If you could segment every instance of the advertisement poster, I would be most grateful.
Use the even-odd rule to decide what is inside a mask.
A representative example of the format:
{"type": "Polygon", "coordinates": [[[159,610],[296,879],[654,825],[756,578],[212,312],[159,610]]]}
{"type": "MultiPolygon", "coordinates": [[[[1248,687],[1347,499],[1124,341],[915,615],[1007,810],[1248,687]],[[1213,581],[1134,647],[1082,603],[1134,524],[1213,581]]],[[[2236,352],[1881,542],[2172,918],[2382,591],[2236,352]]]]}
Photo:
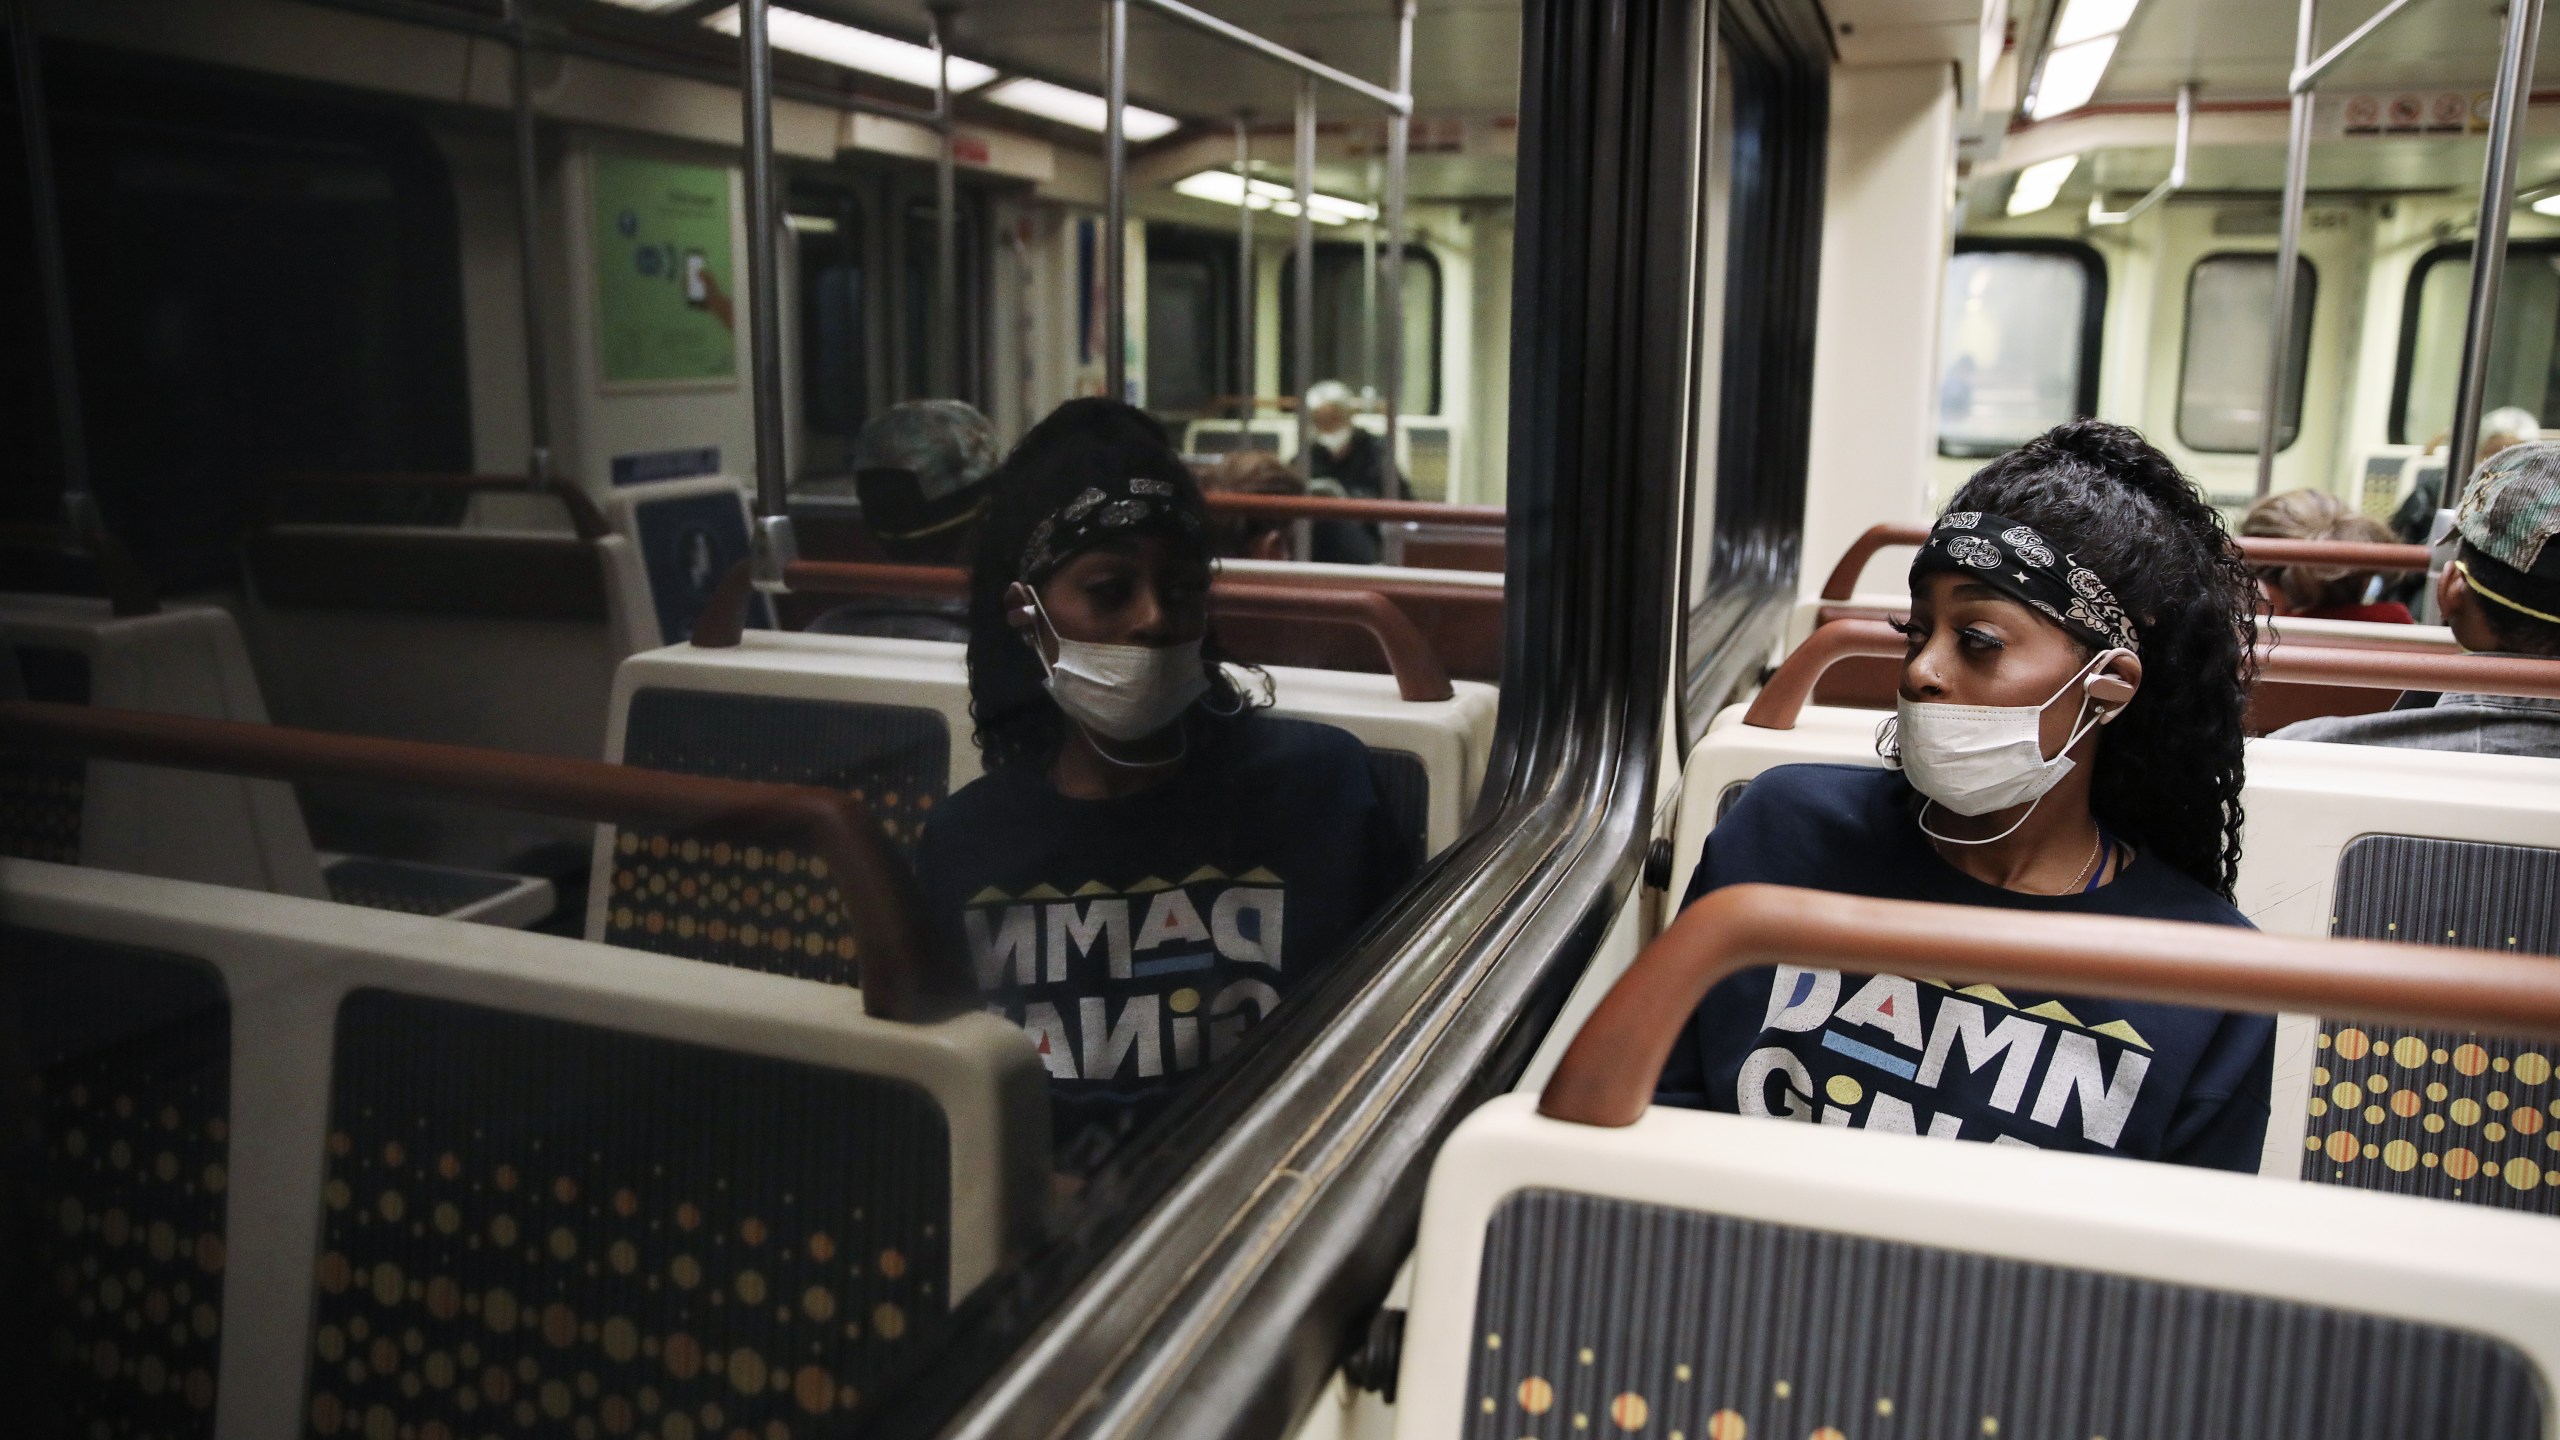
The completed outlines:
{"type": "Polygon", "coordinates": [[[625,155],[599,154],[594,161],[593,218],[603,379],[608,383],[734,379],[737,370],[733,300],[737,287],[731,242],[730,175],[723,167],[675,164],[625,155]]]}

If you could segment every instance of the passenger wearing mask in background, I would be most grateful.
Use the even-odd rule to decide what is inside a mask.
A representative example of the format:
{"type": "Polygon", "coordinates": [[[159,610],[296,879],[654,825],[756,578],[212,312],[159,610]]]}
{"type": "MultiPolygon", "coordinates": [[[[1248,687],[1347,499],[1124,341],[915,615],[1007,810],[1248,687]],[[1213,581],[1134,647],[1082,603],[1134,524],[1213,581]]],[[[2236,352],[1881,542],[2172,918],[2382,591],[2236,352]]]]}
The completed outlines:
{"type": "Polygon", "coordinates": [[[985,999],[1026,1030],[1051,1075],[1056,1169],[1081,1177],[1325,965],[1410,874],[1418,858],[1384,801],[1363,744],[1338,728],[1262,714],[1269,701],[1220,664],[1206,609],[1212,564],[1198,485],[1151,418],[1114,400],[1074,399],[1040,423],[999,467],[973,570],[968,671],[977,742],[988,772],[937,808],[917,860],[931,922],[943,943],[972,966],[985,999]]]}
{"type": "MultiPolygon", "coordinates": [[[[1207,493],[1300,497],[1308,494],[1306,481],[1275,456],[1263,451],[1238,450],[1228,453],[1203,479],[1207,493]]],[[[1294,559],[1294,522],[1282,517],[1248,515],[1212,516],[1209,521],[1212,552],[1221,558],[1285,561],[1294,559]]]]}
{"type": "MultiPolygon", "coordinates": [[[[852,456],[864,523],[889,562],[910,565],[951,566],[967,564],[975,530],[988,505],[999,453],[990,421],[973,406],[953,399],[900,402],[867,423],[857,437],[852,456]]],[[[812,632],[963,643],[969,638],[967,601],[957,598],[869,596],[826,611],[807,627],[812,632]]]]}
{"type": "MultiPolygon", "coordinates": [[[[2232,901],[2242,820],[2243,716],[2257,589],[2214,509],[2173,464],[2130,429],[2084,419],[2057,428],[1978,470],[1939,519],[1914,564],[1898,712],[1878,733],[1888,768],[1791,764],[1758,775],[1709,837],[1686,901],[1732,884],[1767,882],[1869,897],[2247,927],[2232,901]]],[[[1967,985],[1953,952],[1935,975],[1866,975],[1786,966],[1740,973],[1711,990],[1675,1047],[1656,1100],[1751,1115],[2255,1171],[2268,1121],[2274,1027],[2272,1017],[1967,985]]]]}
{"type": "MultiPolygon", "coordinates": [[[[2414,624],[2414,616],[2400,602],[2368,598],[2379,588],[2380,573],[2337,566],[2295,566],[2261,567],[2255,572],[2274,615],[2398,624],[2414,624]]],[[[2243,536],[2312,541],[2390,544],[2396,537],[2380,522],[2349,509],[2331,493],[2299,488],[2263,498],[2250,507],[2242,523],[2243,536]]]]}
{"type": "MultiPolygon", "coordinates": [[[[1404,499],[1404,489],[1381,439],[1353,424],[1351,391],[1339,381],[1322,381],[1311,387],[1305,398],[1313,442],[1305,463],[1310,494],[1336,494],[1358,499],[1404,499]]],[[[1376,564],[1381,556],[1377,526],[1347,521],[1320,521],[1313,528],[1313,560],[1333,563],[1376,564]]]]}
{"type": "MultiPolygon", "coordinates": [[[[2560,442],[2535,442],[2505,448],[2481,466],[2463,493],[2454,524],[2459,538],[2453,559],[2436,578],[2435,598],[2442,619],[2466,651],[2547,658],[2560,665],[2560,442]]],[[[2483,694],[2410,692],[2391,711],[2305,720],[2275,732],[2274,738],[2560,758],[2560,700],[2483,694]]]]}
{"type": "MultiPolygon", "coordinates": [[[[2432,543],[2432,525],[2444,503],[2446,466],[2440,465],[2421,473],[2411,492],[2394,511],[2390,526],[2399,539],[2407,543],[2432,543]]],[[[2535,412],[2515,405],[2492,409],[2481,416],[2478,441],[2471,464],[2475,468],[2509,447],[2538,440],[2542,432],[2535,412]]],[[[2448,432],[2439,434],[2423,452],[2432,457],[2447,448],[2450,437],[2448,432]]],[[[2408,595],[2415,596],[2419,582],[2412,578],[2408,595]]]]}

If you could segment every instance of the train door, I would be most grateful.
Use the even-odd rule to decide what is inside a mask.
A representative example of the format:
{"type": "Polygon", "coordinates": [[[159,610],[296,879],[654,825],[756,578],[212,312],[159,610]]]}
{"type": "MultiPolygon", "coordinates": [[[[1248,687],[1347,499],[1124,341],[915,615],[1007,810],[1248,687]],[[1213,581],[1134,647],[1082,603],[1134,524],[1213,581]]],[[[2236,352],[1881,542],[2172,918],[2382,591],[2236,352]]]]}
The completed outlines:
{"type": "MultiPolygon", "coordinates": [[[[2140,428],[2223,506],[2245,506],[2257,492],[2256,462],[2269,361],[2279,216],[2270,201],[2165,205],[2157,231],[2159,249],[2150,307],[2149,364],[2138,412],[2140,428]]],[[[2370,209],[2352,203],[2321,203],[2305,210],[2287,386],[2280,407],[2272,492],[2302,487],[2334,489],[2343,483],[2367,264],[2373,228],[2370,209]]]]}

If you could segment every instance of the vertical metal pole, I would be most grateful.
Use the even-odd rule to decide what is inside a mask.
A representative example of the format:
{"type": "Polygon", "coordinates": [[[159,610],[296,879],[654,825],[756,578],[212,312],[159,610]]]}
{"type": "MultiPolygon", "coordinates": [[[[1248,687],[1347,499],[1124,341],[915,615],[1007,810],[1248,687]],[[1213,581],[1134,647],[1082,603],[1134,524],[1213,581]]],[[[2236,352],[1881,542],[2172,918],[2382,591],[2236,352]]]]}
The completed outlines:
{"type": "Polygon", "coordinates": [[[9,0],[8,23],[33,225],[37,280],[42,292],[58,440],[61,455],[65,522],[84,534],[96,525],[77,374],[77,358],[68,291],[67,264],[61,238],[48,113],[43,90],[34,0],[9,0]]]}
{"type": "Polygon", "coordinates": [[[2518,144],[2530,93],[2543,0],[2510,0],[2495,91],[2472,264],[2469,310],[2446,463],[2442,504],[2455,505],[2473,466],[2495,322],[2495,312],[2505,265],[2510,213],[2513,206],[2518,144]]]}
{"type": "Polygon", "coordinates": [[[1306,404],[1306,394],[1315,381],[1314,331],[1312,187],[1316,148],[1317,112],[1313,77],[1300,78],[1295,117],[1294,192],[1297,209],[1294,236],[1294,281],[1292,333],[1295,363],[1290,382],[1296,401],[1299,458],[1302,469],[1312,469],[1312,419],[1306,404]]]}
{"type": "Polygon", "coordinates": [[[1236,381],[1238,389],[1237,415],[1239,435],[1249,428],[1256,411],[1255,303],[1257,294],[1253,216],[1251,200],[1250,111],[1239,111],[1235,122],[1236,168],[1239,184],[1237,251],[1236,381]]]}
{"type": "MultiPolygon", "coordinates": [[[[1379,258],[1379,221],[1372,219],[1362,225],[1362,269],[1360,359],[1360,383],[1374,393],[1382,383],[1378,363],[1379,258]]],[[[1370,166],[1363,197],[1374,203],[1378,197],[1375,181],[1375,166],[1370,166]]]]}
{"type": "Polygon", "coordinates": [[[934,327],[929,353],[933,395],[938,398],[958,398],[959,317],[957,295],[956,132],[948,70],[950,28],[958,6],[939,2],[929,7],[932,40],[936,55],[936,113],[939,136],[936,177],[937,256],[934,277],[934,327]]]}
{"type": "Polygon", "coordinates": [[[1107,395],[1116,400],[1128,400],[1125,271],[1127,189],[1124,114],[1126,102],[1126,55],[1128,0],[1106,0],[1104,20],[1107,117],[1105,145],[1106,177],[1106,213],[1103,251],[1105,308],[1104,346],[1107,395]]]}
{"type": "MultiPolygon", "coordinates": [[[[1407,176],[1410,119],[1409,110],[1389,114],[1386,211],[1387,257],[1384,277],[1385,345],[1383,356],[1386,429],[1385,448],[1394,481],[1385,498],[1400,498],[1408,488],[1399,459],[1406,354],[1405,267],[1407,176]]],[[[1411,103],[1412,69],[1415,0],[1396,0],[1398,31],[1395,89],[1411,103]]]]}
{"type": "Polygon", "coordinates": [[[524,0],[507,0],[506,12],[513,48],[512,91],[514,156],[520,281],[529,447],[527,462],[528,480],[538,489],[550,479],[552,437],[548,401],[548,376],[539,302],[538,245],[539,176],[530,69],[531,42],[524,0]]]}
{"type": "Polygon", "coordinates": [[[762,585],[779,586],[784,566],[794,559],[788,509],[780,331],[778,206],[773,165],[771,53],[768,36],[768,0],[740,0],[743,119],[747,190],[747,260],[757,506],[757,578],[762,585]]]}
{"type": "MultiPolygon", "coordinates": [[[[2271,350],[2259,432],[2255,494],[2261,498],[2270,492],[2279,440],[2280,406],[2290,386],[2294,305],[2314,100],[2314,93],[2307,89],[2291,95],[2289,140],[2271,327],[2271,350]]],[[[2300,0],[2294,66],[2296,72],[2307,66],[2313,54],[2317,0],[2300,0]]]]}

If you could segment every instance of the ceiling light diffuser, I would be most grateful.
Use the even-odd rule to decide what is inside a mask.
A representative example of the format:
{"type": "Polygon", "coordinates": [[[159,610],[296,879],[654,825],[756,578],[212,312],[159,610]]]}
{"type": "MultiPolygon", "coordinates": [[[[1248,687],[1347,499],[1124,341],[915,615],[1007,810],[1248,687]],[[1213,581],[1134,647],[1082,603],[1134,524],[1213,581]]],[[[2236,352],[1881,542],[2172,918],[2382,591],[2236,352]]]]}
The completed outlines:
{"type": "MultiPolygon", "coordinates": [[[[1172,187],[1177,193],[1226,205],[1238,205],[1240,193],[1246,194],[1248,208],[1294,218],[1297,212],[1293,188],[1255,178],[1249,190],[1240,192],[1238,177],[1231,169],[1199,171],[1176,182],[1172,187]]],[[[1377,206],[1313,191],[1310,196],[1309,213],[1315,224],[1332,226],[1378,218],[1377,206]]]]}
{"type": "MultiPolygon", "coordinates": [[[[773,6],[768,12],[768,39],[775,48],[926,89],[936,88],[938,55],[930,48],[795,10],[773,6]]],[[[951,89],[956,93],[974,90],[994,79],[998,71],[983,63],[952,56],[948,62],[951,89]]],[[[705,26],[735,37],[741,30],[737,7],[731,6],[705,18],[705,26]]]]}
{"type": "MultiPolygon", "coordinates": [[[[1097,133],[1107,131],[1108,106],[1105,98],[1031,78],[1018,76],[985,91],[983,98],[994,104],[1097,133]]],[[[1123,133],[1130,142],[1143,143],[1163,137],[1178,128],[1180,122],[1171,116],[1129,104],[1123,112],[1123,133]]]]}
{"type": "Polygon", "coordinates": [[[2050,207],[2055,201],[2062,186],[2076,167],[2077,155],[2069,155],[2031,165],[2019,171],[2004,212],[2011,217],[2029,215],[2050,207]]]}
{"type": "Polygon", "coordinates": [[[2042,120],[2077,109],[2089,103],[2102,79],[2118,42],[2118,36],[2110,34],[2050,51],[2045,61],[2031,108],[2031,119],[2042,120]]]}
{"type": "Polygon", "coordinates": [[[2068,0],[2053,33],[2051,44],[2059,48],[2124,30],[2138,5],[2140,0],[2068,0]]]}

